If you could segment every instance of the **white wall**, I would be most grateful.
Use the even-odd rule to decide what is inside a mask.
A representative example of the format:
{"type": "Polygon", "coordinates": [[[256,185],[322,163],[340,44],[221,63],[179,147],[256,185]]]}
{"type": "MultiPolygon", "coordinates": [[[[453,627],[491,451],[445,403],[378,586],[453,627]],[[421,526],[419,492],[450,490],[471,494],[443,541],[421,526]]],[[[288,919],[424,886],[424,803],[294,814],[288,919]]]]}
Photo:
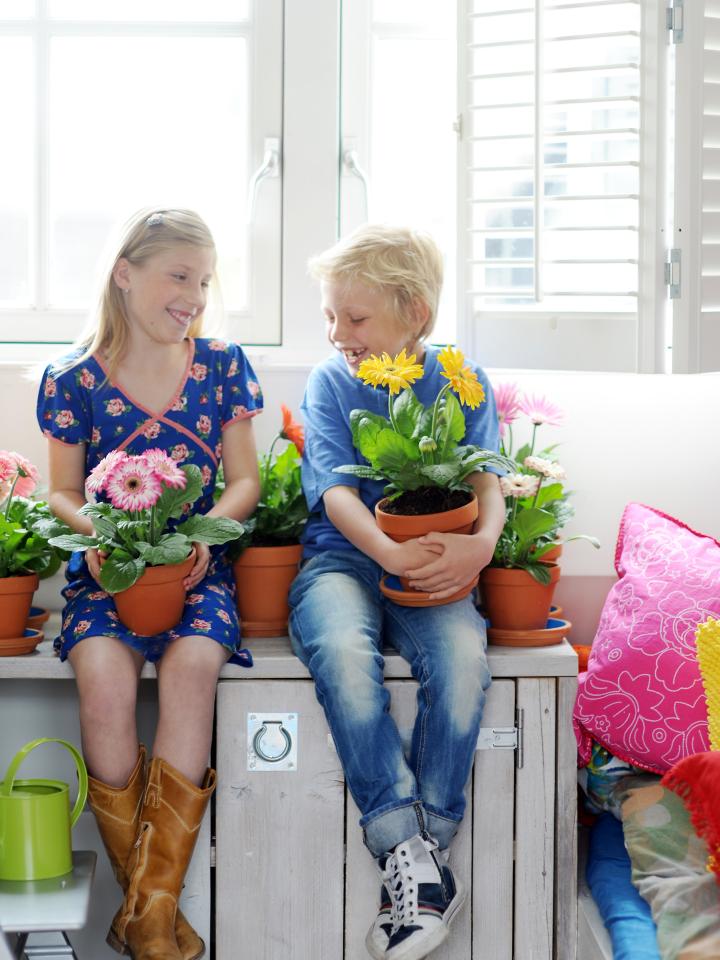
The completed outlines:
{"type": "MultiPolygon", "coordinates": [[[[539,439],[542,446],[559,442],[558,457],[567,470],[567,488],[573,491],[576,516],[565,532],[594,534],[602,541],[599,552],[583,541],[566,545],[562,562],[563,574],[556,597],[575,626],[571,637],[577,642],[591,641],[605,594],[614,578],[613,561],[617,527],[625,503],[635,499],[675,516],[699,531],[720,537],[717,488],[720,471],[720,445],[716,442],[718,415],[720,408],[720,373],[682,376],[521,371],[489,371],[493,381],[512,380],[529,392],[543,393],[566,410],[567,422],[562,428],[541,428],[539,439]]],[[[28,379],[21,364],[0,364],[0,409],[4,410],[0,447],[23,452],[45,472],[45,442],[34,419],[36,383],[28,379]]],[[[286,403],[297,415],[308,367],[271,365],[259,357],[254,363],[265,393],[266,411],[255,421],[258,447],[265,450],[280,424],[280,403],[286,403]]],[[[47,604],[53,597],[55,584],[45,584],[39,600],[47,604]]]]}

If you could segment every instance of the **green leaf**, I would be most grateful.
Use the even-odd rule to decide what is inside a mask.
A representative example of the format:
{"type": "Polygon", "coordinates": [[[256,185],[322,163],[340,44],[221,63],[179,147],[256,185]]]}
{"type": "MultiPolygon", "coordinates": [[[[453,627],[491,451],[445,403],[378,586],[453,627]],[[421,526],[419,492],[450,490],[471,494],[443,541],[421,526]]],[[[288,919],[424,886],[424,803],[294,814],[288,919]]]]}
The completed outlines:
{"type": "Polygon", "coordinates": [[[242,524],[232,519],[224,517],[212,517],[196,514],[178,527],[175,533],[184,535],[191,541],[203,542],[209,544],[223,544],[240,536],[243,532],[242,524]]]}
{"type": "Polygon", "coordinates": [[[421,456],[417,443],[396,433],[389,428],[380,432],[377,437],[377,444],[376,455],[371,464],[386,474],[390,471],[396,471],[402,469],[407,462],[419,461],[421,456]]]}
{"type": "Polygon", "coordinates": [[[517,535],[522,545],[527,544],[555,528],[556,524],[554,516],[538,508],[529,508],[520,512],[510,525],[517,535]]]}
{"type": "Polygon", "coordinates": [[[98,547],[98,538],[79,534],[70,534],[50,538],[49,543],[53,546],[58,547],[59,549],[71,552],[79,550],[84,550],[91,547],[98,547]]]}
{"type": "Polygon", "coordinates": [[[530,444],[525,444],[516,453],[514,458],[516,462],[517,466],[522,466],[525,458],[531,455],[531,448],[530,444]]]}
{"type": "Polygon", "coordinates": [[[142,551],[142,558],[147,565],[154,566],[165,564],[173,565],[181,563],[187,558],[191,550],[191,543],[186,536],[176,533],[164,536],[156,546],[147,545],[147,549],[142,551]]]}
{"type": "Polygon", "coordinates": [[[431,485],[441,487],[448,487],[460,481],[462,472],[459,464],[445,463],[433,465],[424,465],[420,468],[420,472],[427,480],[431,481],[431,485]]]}
{"type": "Polygon", "coordinates": [[[186,476],[187,481],[185,489],[178,489],[166,487],[155,505],[155,529],[157,533],[164,530],[169,518],[180,518],[184,505],[193,503],[202,495],[202,474],[199,468],[193,464],[187,464],[180,467],[186,476]]]}
{"type": "Polygon", "coordinates": [[[132,557],[129,553],[117,548],[103,564],[100,573],[100,583],[107,592],[113,594],[129,588],[137,581],[144,571],[145,563],[141,558],[132,557]]]}
{"type": "Polygon", "coordinates": [[[376,449],[377,437],[381,431],[388,429],[389,423],[387,419],[365,410],[354,409],[351,413],[349,419],[354,445],[366,460],[373,462],[376,456],[376,449]]]}
{"type": "Polygon", "coordinates": [[[466,429],[465,419],[461,404],[452,392],[448,392],[443,400],[444,418],[444,423],[437,438],[440,456],[443,457],[463,439],[466,429]]]}
{"type": "MultiPolygon", "coordinates": [[[[548,485],[540,487],[535,504],[538,507],[544,507],[552,502],[560,499],[563,495],[563,487],[561,483],[552,483],[548,485]]],[[[525,498],[520,502],[523,504],[531,504],[535,498],[525,498]]]]}
{"type": "Polygon", "coordinates": [[[382,480],[384,475],[372,467],[364,465],[356,465],[344,465],[333,468],[333,472],[352,475],[364,478],[382,480]]]}
{"type": "Polygon", "coordinates": [[[543,585],[548,585],[551,581],[551,569],[547,564],[539,563],[528,563],[524,567],[531,576],[539,583],[543,585]]]}
{"type": "Polygon", "coordinates": [[[411,439],[421,435],[417,431],[425,409],[423,405],[418,399],[410,386],[400,392],[392,403],[393,415],[398,432],[406,438],[411,439]]]}

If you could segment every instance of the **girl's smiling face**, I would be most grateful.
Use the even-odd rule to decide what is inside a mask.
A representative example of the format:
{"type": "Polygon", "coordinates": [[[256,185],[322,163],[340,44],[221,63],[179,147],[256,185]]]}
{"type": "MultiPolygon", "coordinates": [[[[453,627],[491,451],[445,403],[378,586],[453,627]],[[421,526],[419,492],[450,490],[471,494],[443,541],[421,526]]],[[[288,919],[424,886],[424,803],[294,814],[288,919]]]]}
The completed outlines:
{"type": "Polygon", "coordinates": [[[416,355],[418,362],[422,361],[424,350],[422,343],[417,341],[417,331],[422,325],[416,317],[410,326],[403,324],[396,318],[388,298],[382,290],[371,288],[358,281],[350,283],[334,280],[321,281],[321,308],[326,321],[328,340],[343,356],[350,372],[356,376],[361,362],[373,355],[379,356],[384,352],[394,357],[404,348],[416,355]]]}
{"type": "Polygon", "coordinates": [[[150,257],[142,264],[134,265],[124,259],[119,260],[113,273],[116,284],[124,291],[123,297],[131,330],[142,334],[151,341],[165,343],[177,343],[184,339],[192,322],[203,313],[207,300],[207,291],[214,271],[216,256],[214,249],[186,244],[176,244],[150,257]]]}

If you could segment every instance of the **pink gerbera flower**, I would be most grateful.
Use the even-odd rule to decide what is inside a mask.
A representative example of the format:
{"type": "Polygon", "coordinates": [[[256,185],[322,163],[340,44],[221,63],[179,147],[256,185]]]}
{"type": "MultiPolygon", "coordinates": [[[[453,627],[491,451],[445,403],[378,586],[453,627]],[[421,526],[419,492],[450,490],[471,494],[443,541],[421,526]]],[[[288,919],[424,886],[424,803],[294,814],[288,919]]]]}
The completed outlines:
{"type": "Polygon", "coordinates": [[[15,484],[13,493],[18,496],[29,497],[35,489],[39,479],[39,473],[36,467],[22,455],[13,451],[0,451],[0,501],[8,495],[13,484],[15,484]]]}
{"type": "Polygon", "coordinates": [[[114,465],[107,475],[104,487],[113,506],[119,509],[135,511],[148,509],[154,506],[162,492],[162,486],[153,469],[140,457],[129,457],[114,465]]]}
{"type": "Polygon", "coordinates": [[[175,461],[162,450],[158,448],[154,448],[145,452],[143,456],[145,461],[159,480],[167,486],[178,489],[184,489],[187,483],[187,479],[185,474],[177,465],[175,461]]]}
{"type": "Polygon", "coordinates": [[[520,401],[517,383],[502,383],[493,388],[501,437],[505,435],[505,427],[516,420],[520,410],[520,401]]]}
{"type": "Polygon", "coordinates": [[[539,395],[525,395],[520,401],[519,405],[522,412],[527,415],[536,426],[543,424],[554,426],[559,426],[563,424],[565,417],[564,411],[557,405],[549,401],[546,397],[539,395]]]}
{"type": "Polygon", "coordinates": [[[108,472],[112,470],[114,466],[127,460],[128,456],[124,451],[114,450],[101,460],[90,473],[86,481],[86,487],[90,492],[95,494],[105,489],[108,472]]]}

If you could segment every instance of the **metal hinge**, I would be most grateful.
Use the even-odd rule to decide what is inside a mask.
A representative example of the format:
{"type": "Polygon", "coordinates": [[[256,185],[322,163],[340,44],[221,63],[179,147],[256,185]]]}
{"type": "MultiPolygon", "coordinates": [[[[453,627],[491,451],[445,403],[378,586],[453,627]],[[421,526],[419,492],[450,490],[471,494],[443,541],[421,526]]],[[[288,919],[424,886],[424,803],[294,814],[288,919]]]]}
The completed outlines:
{"type": "Polygon", "coordinates": [[[458,113],[455,120],[452,125],[453,129],[457,136],[457,140],[462,140],[464,133],[464,118],[462,113],[458,113]]]}
{"type": "Polygon", "coordinates": [[[516,709],[516,724],[513,728],[501,727],[480,727],[476,748],[478,750],[489,750],[496,749],[516,751],[516,767],[521,768],[523,764],[523,745],[522,741],[523,725],[523,709],[516,709]]]}
{"type": "Polygon", "coordinates": [[[670,299],[677,299],[681,297],[681,252],[680,248],[670,248],[668,259],[665,264],[665,283],[669,290],[669,295],[670,299]]]}
{"type": "Polygon", "coordinates": [[[213,869],[216,867],[216,841],[215,837],[212,837],[210,847],[210,868],[213,869]]]}
{"type": "Polygon", "coordinates": [[[667,29],[672,33],[672,42],[678,44],[684,42],[684,0],[672,0],[666,10],[666,23],[667,29]]]}

